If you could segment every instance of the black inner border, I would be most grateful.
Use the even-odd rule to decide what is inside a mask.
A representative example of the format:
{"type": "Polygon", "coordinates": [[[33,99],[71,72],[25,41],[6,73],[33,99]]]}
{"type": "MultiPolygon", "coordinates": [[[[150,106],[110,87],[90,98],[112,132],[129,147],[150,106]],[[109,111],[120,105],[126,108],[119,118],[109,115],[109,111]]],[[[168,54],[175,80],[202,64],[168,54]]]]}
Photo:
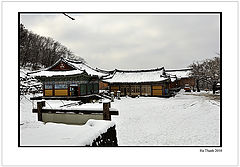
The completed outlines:
{"type": "MultiPolygon", "coordinates": [[[[220,18],[219,22],[220,24],[220,50],[220,81],[221,85],[220,96],[220,145],[218,146],[117,146],[120,147],[222,147],[222,12],[18,12],[18,147],[86,147],[84,146],[21,146],[20,143],[20,15],[23,14],[60,14],[64,13],[73,14],[119,14],[167,14],[219,14],[220,18]]],[[[109,147],[112,148],[114,147],[109,147]]]]}

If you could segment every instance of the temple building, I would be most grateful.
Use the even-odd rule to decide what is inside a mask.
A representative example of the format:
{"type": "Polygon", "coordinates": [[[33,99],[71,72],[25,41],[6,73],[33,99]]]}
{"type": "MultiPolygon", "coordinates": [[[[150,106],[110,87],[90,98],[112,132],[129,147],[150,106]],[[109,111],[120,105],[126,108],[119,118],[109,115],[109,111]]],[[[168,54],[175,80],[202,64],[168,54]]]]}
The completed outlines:
{"type": "Polygon", "coordinates": [[[192,69],[169,70],[165,70],[164,67],[152,69],[138,70],[121,70],[117,69],[109,71],[99,69],[90,67],[87,63],[80,61],[74,61],[63,58],[60,58],[56,63],[49,67],[43,70],[32,72],[31,71],[30,76],[35,77],[41,81],[43,85],[43,97],[55,97],[82,96],[95,94],[99,94],[99,90],[107,90],[114,93],[116,95],[119,90],[122,96],[148,96],[167,97],[171,96],[172,91],[179,90],[187,84],[193,88],[195,85],[195,80],[190,74],[192,69]]]}
{"type": "Polygon", "coordinates": [[[125,95],[132,96],[170,96],[169,89],[170,79],[171,78],[166,75],[164,68],[163,67],[161,68],[145,70],[120,70],[116,69],[112,75],[103,78],[103,82],[109,83],[109,87],[110,91],[115,93],[115,95],[117,91],[121,91],[121,96],[127,96],[125,95]]]}
{"type": "Polygon", "coordinates": [[[40,71],[36,71],[31,73],[30,76],[33,76],[40,80],[43,84],[43,96],[80,96],[92,94],[98,94],[99,92],[99,80],[104,76],[108,75],[108,74],[98,70],[91,67],[85,63],[80,61],[74,61],[62,58],[60,58],[56,63],[49,67],[45,69],[40,71]]]}

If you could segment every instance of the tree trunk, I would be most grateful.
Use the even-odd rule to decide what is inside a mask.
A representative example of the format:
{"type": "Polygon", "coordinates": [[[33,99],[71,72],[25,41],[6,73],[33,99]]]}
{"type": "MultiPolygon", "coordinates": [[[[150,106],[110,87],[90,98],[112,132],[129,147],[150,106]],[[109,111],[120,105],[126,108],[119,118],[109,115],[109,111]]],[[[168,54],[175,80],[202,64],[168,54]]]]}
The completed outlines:
{"type": "Polygon", "coordinates": [[[197,79],[196,82],[197,92],[200,92],[199,85],[199,79],[197,79]]]}
{"type": "Polygon", "coordinates": [[[216,88],[216,82],[214,82],[213,85],[213,94],[215,94],[216,88]]]}

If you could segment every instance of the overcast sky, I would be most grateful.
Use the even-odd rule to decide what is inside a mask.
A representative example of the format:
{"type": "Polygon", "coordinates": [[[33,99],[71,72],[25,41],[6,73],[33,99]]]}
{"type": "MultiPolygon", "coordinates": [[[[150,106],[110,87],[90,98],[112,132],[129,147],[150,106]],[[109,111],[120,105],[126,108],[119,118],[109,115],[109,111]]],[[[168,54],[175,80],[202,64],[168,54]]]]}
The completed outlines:
{"type": "Polygon", "coordinates": [[[160,14],[156,15],[150,14],[80,14],[75,14],[67,13],[76,20],[72,20],[62,14],[27,14],[21,15],[21,22],[28,29],[40,35],[52,38],[70,49],[76,55],[84,58],[89,65],[104,69],[144,69],[155,68],[164,66],[167,69],[174,69],[185,68],[194,61],[204,60],[203,59],[215,57],[215,53],[220,51],[219,15],[215,14],[160,14]]]}

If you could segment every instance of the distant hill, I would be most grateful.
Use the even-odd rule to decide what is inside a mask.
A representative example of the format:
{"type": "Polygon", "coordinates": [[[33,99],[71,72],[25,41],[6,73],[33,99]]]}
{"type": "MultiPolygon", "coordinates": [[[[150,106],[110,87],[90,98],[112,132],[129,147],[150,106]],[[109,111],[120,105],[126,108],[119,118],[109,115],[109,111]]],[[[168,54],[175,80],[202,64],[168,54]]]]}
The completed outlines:
{"type": "Polygon", "coordinates": [[[24,24],[20,24],[20,40],[19,38],[20,44],[20,66],[23,67],[27,67],[33,69],[31,70],[35,70],[47,67],[51,65],[57,61],[60,57],[69,58],[67,59],[81,61],[85,62],[85,60],[84,59],[73,54],[73,52],[59,42],[49,37],[47,37],[41,36],[32,32],[25,28],[24,24]]]}

